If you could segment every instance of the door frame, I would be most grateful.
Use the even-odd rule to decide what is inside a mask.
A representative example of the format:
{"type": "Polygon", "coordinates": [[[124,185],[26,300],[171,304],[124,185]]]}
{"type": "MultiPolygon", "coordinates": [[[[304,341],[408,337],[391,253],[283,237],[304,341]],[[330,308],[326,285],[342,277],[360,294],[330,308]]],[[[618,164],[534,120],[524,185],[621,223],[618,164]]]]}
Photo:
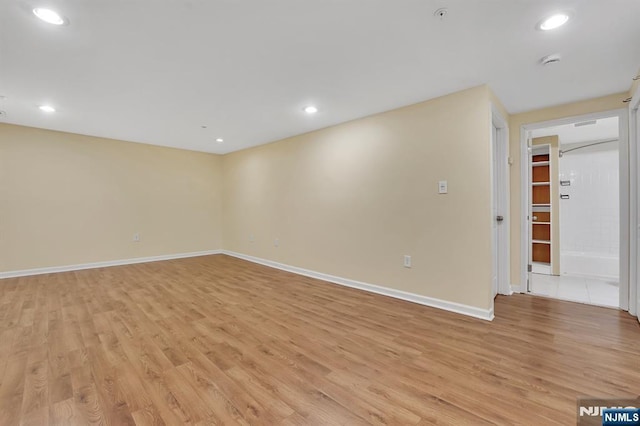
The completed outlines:
{"type": "Polygon", "coordinates": [[[640,204],[640,145],[640,86],[638,86],[629,103],[629,132],[630,188],[630,259],[635,260],[630,263],[629,281],[630,279],[629,298],[628,310],[630,314],[638,317],[640,323],[640,274],[638,268],[640,261],[640,204]]]}
{"type": "Polygon", "coordinates": [[[631,263],[630,242],[630,229],[634,229],[637,234],[637,221],[632,218],[632,203],[638,197],[630,191],[630,169],[633,168],[635,174],[636,162],[630,160],[629,125],[629,110],[625,108],[617,109],[574,116],[522,125],[520,130],[521,164],[521,210],[523,214],[521,218],[521,279],[519,293],[526,293],[528,286],[528,260],[530,251],[528,237],[529,217],[528,213],[530,180],[529,171],[530,167],[527,140],[527,134],[532,130],[584,121],[614,117],[618,117],[619,131],[620,225],[620,294],[619,307],[623,310],[629,310],[630,282],[631,263]]]}
{"type": "MultiPolygon", "coordinates": [[[[508,122],[496,106],[492,102],[491,107],[491,116],[490,137],[491,145],[490,149],[491,157],[491,220],[495,221],[493,210],[495,203],[499,214],[505,219],[497,225],[497,246],[492,248],[492,256],[497,256],[498,272],[497,270],[498,285],[497,294],[511,295],[512,291],[510,283],[510,220],[509,216],[510,196],[509,161],[509,131],[508,122]],[[497,176],[497,194],[495,189],[494,180],[497,176]],[[494,128],[496,129],[495,142],[493,137],[494,128]],[[495,162],[496,157],[499,161],[495,162]]],[[[490,305],[493,306],[493,297],[490,305]]],[[[496,262],[494,257],[491,262],[496,262]]],[[[493,233],[493,222],[491,228],[493,233]]],[[[493,234],[492,236],[492,246],[493,246],[493,234]]]]}

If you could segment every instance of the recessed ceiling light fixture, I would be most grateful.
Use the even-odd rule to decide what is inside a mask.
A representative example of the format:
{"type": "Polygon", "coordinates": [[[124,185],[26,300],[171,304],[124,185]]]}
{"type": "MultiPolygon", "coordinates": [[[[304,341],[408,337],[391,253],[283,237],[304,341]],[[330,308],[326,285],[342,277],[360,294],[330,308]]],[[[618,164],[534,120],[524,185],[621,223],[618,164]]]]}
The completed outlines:
{"type": "Polygon", "coordinates": [[[570,17],[567,13],[557,13],[546,18],[541,21],[538,25],[538,29],[545,31],[551,30],[559,27],[567,23],[570,17]]]}
{"type": "Polygon", "coordinates": [[[318,112],[318,108],[310,105],[311,106],[307,106],[302,110],[308,114],[313,114],[318,112]]]}
{"type": "Polygon", "coordinates": [[[540,59],[540,64],[544,66],[557,63],[561,61],[561,56],[558,54],[551,54],[540,59]]]}
{"type": "Polygon", "coordinates": [[[43,21],[55,25],[63,25],[67,22],[65,18],[56,12],[50,9],[44,8],[34,8],[33,11],[34,15],[43,21]]]}
{"type": "Polygon", "coordinates": [[[57,110],[53,107],[48,105],[43,105],[39,106],[39,109],[43,111],[48,113],[52,113],[56,111],[57,110]]]}
{"type": "Polygon", "coordinates": [[[217,138],[216,141],[218,143],[222,143],[224,142],[223,138],[217,138]]]}

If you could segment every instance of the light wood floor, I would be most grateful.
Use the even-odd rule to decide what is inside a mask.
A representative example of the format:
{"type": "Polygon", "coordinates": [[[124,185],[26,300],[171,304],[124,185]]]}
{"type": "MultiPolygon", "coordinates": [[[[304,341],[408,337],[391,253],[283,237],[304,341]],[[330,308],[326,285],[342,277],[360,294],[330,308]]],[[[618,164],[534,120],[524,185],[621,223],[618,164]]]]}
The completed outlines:
{"type": "Polygon", "coordinates": [[[2,280],[0,284],[0,422],[2,426],[24,424],[263,424],[268,425],[449,424],[453,425],[512,424],[575,424],[577,396],[637,396],[640,392],[640,327],[634,318],[614,310],[521,295],[497,298],[495,322],[487,322],[377,295],[365,293],[218,255],[196,258],[2,280]]]}

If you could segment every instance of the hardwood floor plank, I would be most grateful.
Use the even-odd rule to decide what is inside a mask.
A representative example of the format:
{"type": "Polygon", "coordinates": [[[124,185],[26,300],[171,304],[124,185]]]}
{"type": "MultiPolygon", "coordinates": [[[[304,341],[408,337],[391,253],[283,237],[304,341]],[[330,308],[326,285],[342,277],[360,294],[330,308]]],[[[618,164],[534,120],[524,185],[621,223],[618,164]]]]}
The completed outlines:
{"type": "Polygon", "coordinates": [[[20,426],[40,426],[49,424],[49,415],[50,407],[46,406],[41,408],[34,410],[26,414],[23,414],[20,421],[20,426]]]}
{"type": "Polygon", "coordinates": [[[22,406],[22,411],[23,415],[31,413],[42,408],[46,408],[50,405],[49,401],[48,374],[48,363],[46,359],[40,359],[36,362],[31,362],[27,365],[22,406]]]}
{"type": "Polygon", "coordinates": [[[3,381],[0,387],[0,425],[10,425],[19,423],[25,385],[27,361],[27,356],[21,354],[19,355],[10,357],[7,362],[6,369],[3,381]]]}
{"type": "Polygon", "coordinates": [[[521,295],[496,298],[496,320],[488,322],[323,282],[220,255],[0,280],[0,426],[62,424],[153,425],[208,424],[237,425],[394,425],[575,424],[576,397],[637,397],[640,389],[640,326],[634,318],[620,311],[521,295]]]}
{"type": "Polygon", "coordinates": [[[132,412],[132,416],[135,422],[136,426],[163,426],[166,424],[163,420],[156,408],[152,404],[132,412]]]}
{"type": "Polygon", "coordinates": [[[190,382],[204,403],[208,405],[212,411],[211,417],[214,417],[216,423],[226,425],[247,425],[249,424],[243,417],[240,412],[213,381],[207,377],[206,373],[191,363],[186,363],[175,369],[180,372],[186,381],[190,382]]]}

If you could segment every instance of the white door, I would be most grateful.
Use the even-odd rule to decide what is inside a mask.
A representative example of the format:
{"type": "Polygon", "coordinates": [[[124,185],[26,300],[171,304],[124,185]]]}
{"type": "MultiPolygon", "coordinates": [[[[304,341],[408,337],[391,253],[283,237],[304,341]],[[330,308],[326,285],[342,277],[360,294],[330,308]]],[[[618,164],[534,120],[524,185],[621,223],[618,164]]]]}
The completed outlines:
{"type": "Polygon", "coordinates": [[[532,270],[533,259],[532,246],[532,237],[533,227],[532,223],[533,219],[532,196],[532,187],[531,182],[533,181],[532,172],[532,132],[527,130],[527,163],[526,167],[528,171],[528,177],[526,182],[527,198],[526,224],[527,226],[527,242],[526,246],[527,254],[527,274],[526,291],[527,293],[531,291],[532,270]]]}
{"type": "Polygon", "coordinates": [[[630,270],[629,295],[629,313],[638,317],[640,323],[640,213],[640,105],[640,89],[638,89],[633,98],[630,107],[630,139],[629,137],[631,155],[630,178],[636,182],[632,182],[631,189],[632,193],[630,198],[631,210],[634,215],[631,225],[631,253],[636,259],[631,258],[630,270]],[[635,234],[635,242],[633,239],[635,234]]]}
{"type": "Polygon", "coordinates": [[[640,99],[637,98],[638,102],[635,107],[632,119],[634,123],[634,130],[635,134],[632,140],[636,151],[636,160],[633,169],[636,175],[636,194],[635,198],[637,219],[635,223],[636,227],[635,232],[637,237],[635,271],[635,283],[629,283],[631,288],[635,286],[635,295],[636,307],[635,312],[640,323],[640,274],[638,270],[638,265],[640,265],[640,169],[640,99]]]}
{"type": "Polygon", "coordinates": [[[493,168],[493,173],[492,180],[493,186],[492,190],[493,194],[492,217],[493,215],[492,228],[492,247],[493,251],[492,255],[493,259],[492,272],[492,296],[495,298],[498,293],[499,283],[500,259],[500,249],[499,227],[501,223],[497,219],[500,215],[500,165],[498,139],[498,130],[495,125],[492,125],[492,136],[493,168]]]}
{"type": "Polygon", "coordinates": [[[493,164],[492,180],[493,184],[492,190],[493,194],[493,199],[491,209],[492,218],[491,233],[493,263],[491,270],[491,284],[492,296],[495,298],[502,286],[504,288],[503,281],[507,279],[506,266],[507,258],[506,253],[507,235],[505,232],[504,211],[506,203],[505,189],[506,169],[506,161],[504,157],[505,153],[501,144],[506,144],[506,140],[501,137],[500,130],[495,125],[491,125],[491,147],[493,154],[492,162],[493,164]]]}

